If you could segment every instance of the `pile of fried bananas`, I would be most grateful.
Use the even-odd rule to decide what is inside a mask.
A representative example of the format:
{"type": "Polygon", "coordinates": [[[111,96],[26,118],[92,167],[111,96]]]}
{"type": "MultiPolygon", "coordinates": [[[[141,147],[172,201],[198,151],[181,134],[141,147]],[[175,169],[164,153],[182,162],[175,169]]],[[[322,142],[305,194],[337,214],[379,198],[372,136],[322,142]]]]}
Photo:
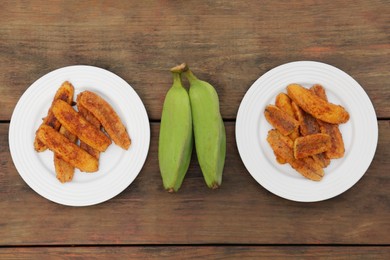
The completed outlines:
{"type": "Polygon", "coordinates": [[[105,151],[112,142],[124,149],[128,150],[131,144],[131,140],[124,125],[119,117],[110,104],[96,93],[89,91],[84,91],[77,95],[76,104],[78,112],[73,108],[74,86],[66,80],[59,88],[56,93],[47,114],[42,123],[36,132],[34,143],[34,148],[38,153],[48,149],[54,152],[54,164],[57,178],[62,183],[72,181],[76,167],[82,172],[94,172],[98,171],[100,153],[105,151]]]}
{"type": "Polygon", "coordinates": [[[274,128],[268,132],[267,140],[273,150],[277,161],[282,164],[288,163],[303,176],[314,181],[320,181],[324,175],[324,170],[330,163],[331,159],[343,158],[345,151],[344,144],[338,124],[346,123],[349,119],[349,114],[342,106],[333,104],[328,101],[325,90],[321,85],[317,84],[308,89],[298,84],[291,84],[287,86],[287,94],[281,93],[276,96],[275,105],[270,105],[266,106],[264,113],[266,119],[274,128]]]}

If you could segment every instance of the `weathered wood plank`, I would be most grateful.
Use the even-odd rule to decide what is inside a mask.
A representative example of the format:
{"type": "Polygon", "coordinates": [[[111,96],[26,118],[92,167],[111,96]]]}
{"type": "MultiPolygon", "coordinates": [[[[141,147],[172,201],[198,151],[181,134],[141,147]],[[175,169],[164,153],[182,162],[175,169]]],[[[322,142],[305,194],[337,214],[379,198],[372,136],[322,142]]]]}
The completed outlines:
{"type": "Polygon", "coordinates": [[[378,117],[390,117],[388,102],[390,98],[390,90],[387,85],[390,71],[389,44],[390,5],[385,1],[291,1],[287,2],[271,1],[246,1],[246,5],[239,1],[205,1],[201,2],[143,1],[139,3],[120,1],[95,2],[91,1],[54,1],[49,5],[44,1],[13,1],[7,0],[0,3],[0,100],[0,120],[9,120],[16,102],[29,85],[46,73],[63,66],[78,64],[87,64],[105,68],[119,75],[132,85],[144,101],[151,119],[156,120],[160,119],[163,100],[166,92],[171,83],[170,67],[184,61],[190,64],[197,75],[215,85],[220,95],[222,115],[227,119],[235,119],[240,102],[246,91],[257,78],[275,66],[294,60],[317,60],[331,64],[347,72],[362,85],[374,103],[378,117]]]}
{"type": "Polygon", "coordinates": [[[39,196],[24,183],[13,166],[8,147],[8,124],[0,124],[0,245],[59,245],[120,244],[221,244],[225,243],[268,244],[390,244],[390,188],[389,164],[390,126],[389,121],[379,121],[379,143],[374,161],[362,179],[352,188],[338,197],[318,203],[298,203],[282,199],[268,192],[258,184],[245,169],[237,151],[234,135],[234,122],[226,123],[227,131],[227,158],[222,188],[215,190],[209,190],[204,183],[199,167],[194,159],[181,189],[178,194],[169,194],[163,190],[157,160],[157,144],[159,124],[151,123],[151,147],[145,166],[134,182],[123,192],[111,200],[96,206],[77,208],[58,205],[39,196]]]}
{"type": "Polygon", "coordinates": [[[195,247],[189,246],[171,246],[167,247],[153,246],[109,247],[106,246],[102,247],[67,247],[63,248],[55,247],[48,247],[26,248],[22,247],[8,248],[2,248],[0,251],[0,258],[5,259],[68,259],[72,258],[83,259],[284,259],[361,259],[387,259],[390,254],[390,247],[360,247],[342,246],[338,247],[304,246],[276,246],[272,247],[268,246],[199,246],[195,247]]]}

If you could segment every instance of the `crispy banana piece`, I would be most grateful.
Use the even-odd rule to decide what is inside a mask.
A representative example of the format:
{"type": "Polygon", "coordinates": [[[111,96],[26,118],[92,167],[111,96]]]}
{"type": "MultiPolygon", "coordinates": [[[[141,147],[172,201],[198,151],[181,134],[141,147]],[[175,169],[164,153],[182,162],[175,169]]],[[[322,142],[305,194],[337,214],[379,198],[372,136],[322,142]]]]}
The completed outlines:
{"type": "Polygon", "coordinates": [[[306,112],[310,114],[316,118],[328,123],[337,124],[344,123],[349,120],[349,114],[342,106],[333,104],[326,101],[314,94],[309,90],[297,84],[291,84],[287,86],[287,91],[290,98],[301,108],[306,112]]]}
{"type": "Polygon", "coordinates": [[[294,142],[294,158],[299,159],[311,156],[322,153],[326,151],[330,148],[331,144],[331,139],[329,135],[320,133],[319,134],[315,134],[309,135],[302,137],[298,137],[294,142]]]}
{"type": "Polygon", "coordinates": [[[321,166],[317,163],[310,157],[299,159],[294,158],[293,149],[293,141],[289,138],[281,134],[278,130],[273,129],[268,132],[267,140],[273,150],[275,155],[285,160],[296,170],[303,176],[311,180],[316,181],[320,181],[324,175],[324,172],[321,166]]]}
{"type": "Polygon", "coordinates": [[[284,93],[280,93],[276,96],[275,101],[275,105],[282,110],[287,113],[292,117],[296,116],[294,114],[294,113],[293,109],[291,105],[291,100],[288,96],[288,95],[284,93]]]}
{"type": "Polygon", "coordinates": [[[101,152],[105,151],[110,144],[111,144],[111,140],[101,131],[90,123],[83,117],[78,113],[67,103],[61,100],[58,100],[54,102],[52,109],[55,116],[66,129],[70,132],[78,137],[82,141],[89,145],[95,149],[101,152]]]}
{"type": "MultiPolygon", "coordinates": [[[[56,174],[57,179],[62,183],[68,182],[72,180],[74,175],[74,172],[75,168],[67,162],[62,159],[61,156],[56,153],[54,155],[54,163],[56,174]]],[[[77,142],[77,137],[69,132],[64,126],[61,126],[59,132],[59,133],[63,135],[67,138],[73,143],[77,142]]]]}
{"type": "Polygon", "coordinates": [[[326,101],[328,101],[328,99],[326,93],[326,92],[322,85],[318,84],[313,85],[310,89],[310,91],[322,99],[326,101]]]}
{"type": "MultiPolygon", "coordinates": [[[[275,104],[277,107],[291,116],[296,119],[294,113],[293,109],[291,105],[291,100],[286,93],[280,93],[276,96],[275,100],[275,104]]],[[[297,127],[292,133],[288,135],[292,140],[295,140],[298,136],[299,138],[299,127],[297,127]]],[[[284,164],[287,163],[286,161],[281,158],[277,156],[276,155],[276,159],[280,164],[284,164]]]]}
{"type": "Polygon", "coordinates": [[[130,147],[131,141],[126,129],[121,120],[110,104],[101,97],[95,93],[88,91],[83,91],[79,99],[80,104],[93,114],[100,122],[105,130],[114,142],[116,144],[122,148],[126,150],[130,147]]]}
{"type": "Polygon", "coordinates": [[[311,115],[302,110],[295,102],[292,102],[292,106],[295,116],[299,122],[299,129],[302,136],[318,133],[320,132],[320,127],[316,119],[311,115]]]}
{"type": "Polygon", "coordinates": [[[338,127],[338,125],[334,125],[323,122],[320,123],[321,133],[328,134],[331,138],[331,144],[330,148],[326,151],[326,156],[330,159],[335,159],[344,157],[345,149],[343,140],[342,135],[338,127]]]}
{"type": "Polygon", "coordinates": [[[282,134],[286,136],[290,134],[295,130],[298,128],[299,124],[297,120],[296,120],[291,116],[287,113],[277,107],[273,105],[268,105],[265,109],[264,115],[268,122],[274,127],[282,134]]]}
{"type": "MultiPolygon", "coordinates": [[[[48,125],[55,129],[55,130],[59,130],[60,126],[61,125],[52,112],[52,108],[54,101],[60,99],[70,104],[72,102],[74,93],[74,89],[73,85],[69,82],[65,81],[59,88],[56,93],[53,100],[52,104],[48,111],[47,115],[43,120],[42,124],[40,125],[48,125]]],[[[47,147],[35,136],[34,144],[34,148],[37,152],[41,152],[47,149],[47,147]]]]}
{"type": "Polygon", "coordinates": [[[323,152],[325,153],[321,153],[316,155],[311,156],[313,160],[323,168],[326,168],[330,163],[330,159],[326,156],[326,152],[323,152]]]}
{"type": "Polygon", "coordinates": [[[75,144],[73,143],[67,138],[49,126],[43,125],[38,129],[37,134],[38,138],[52,151],[59,156],[65,161],[71,165],[85,172],[94,172],[98,170],[98,160],[92,156],[75,144]]]}
{"type": "MultiPolygon", "coordinates": [[[[101,128],[101,124],[94,115],[87,110],[81,105],[80,104],[78,100],[80,96],[81,95],[78,95],[77,100],[77,107],[80,114],[88,121],[97,128],[99,129],[101,128]]],[[[100,152],[87,144],[81,141],[79,146],[97,159],[99,159],[100,155],[100,152]]]]}
{"type": "MultiPolygon", "coordinates": [[[[320,128],[321,133],[328,134],[331,138],[331,146],[327,152],[326,150],[326,156],[330,159],[335,159],[344,157],[345,149],[343,140],[342,135],[339,129],[339,126],[335,124],[331,124],[318,120],[318,121],[320,128]]],[[[327,101],[327,96],[325,90],[321,85],[317,84],[313,86],[312,86],[310,90],[322,99],[327,101]]]]}
{"type": "MultiPolygon", "coordinates": [[[[299,119],[296,117],[292,106],[292,102],[288,95],[284,93],[279,93],[281,94],[278,94],[275,100],[275,105],[280,109],[287,113],[295,119],[297,120],[299,119]]],[[[299,138],[299,127],[298,127],[288,136],[293,140],[295,140],[298,136],[299,138]]]]}

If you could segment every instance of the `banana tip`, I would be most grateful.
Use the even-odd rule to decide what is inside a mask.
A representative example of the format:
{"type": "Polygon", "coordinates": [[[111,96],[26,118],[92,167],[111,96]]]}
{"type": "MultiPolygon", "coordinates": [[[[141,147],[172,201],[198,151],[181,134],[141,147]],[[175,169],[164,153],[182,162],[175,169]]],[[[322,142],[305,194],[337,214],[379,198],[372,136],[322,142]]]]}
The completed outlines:
{"type": "Polygon", "coordinates": [[[215,189],[214,190],[219,188],[219,187],[218,183],[214,182],[211,186],[211,189],[215,189]]]}
{"type": "Polygon", "coordinates": [[[167,189],[168,193],[174,193],[175,192],[173,188],[169,188],[167,189]]]}

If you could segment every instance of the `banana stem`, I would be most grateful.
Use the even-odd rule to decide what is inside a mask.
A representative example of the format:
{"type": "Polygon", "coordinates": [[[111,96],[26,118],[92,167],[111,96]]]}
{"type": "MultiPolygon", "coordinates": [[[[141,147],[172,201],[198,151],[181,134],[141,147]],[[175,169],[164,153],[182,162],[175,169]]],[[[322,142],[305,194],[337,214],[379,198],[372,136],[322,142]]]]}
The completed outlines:
{"type": "Polygon", "coordinates": [[[190,69],[187,69],[184,73],[188,80],[191,82],[198,80],[198,78],[194,75],[190,69]]]}
{"type": "Polygon", "coordinates": [[[173,72],[172,71],[173,79],[173,86],[176,87],[182,87],[181,73],[173,72]]]}

